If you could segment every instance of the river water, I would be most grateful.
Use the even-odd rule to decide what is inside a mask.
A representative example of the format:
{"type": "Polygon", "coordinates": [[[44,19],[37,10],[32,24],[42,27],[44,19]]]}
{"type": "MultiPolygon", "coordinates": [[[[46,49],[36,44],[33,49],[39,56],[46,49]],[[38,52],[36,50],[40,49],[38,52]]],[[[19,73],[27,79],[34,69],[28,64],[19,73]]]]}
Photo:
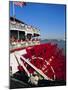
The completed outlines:
{"type": "Polygon", "coordinates": [[[49,40],[45,39],[47,40],[41,40],[41,43],[53,43],[58,45],[58,47],[62,49],[63,47],[64,53],[65,55],[66,49],[66,41],[62,40],[49,40]]]}

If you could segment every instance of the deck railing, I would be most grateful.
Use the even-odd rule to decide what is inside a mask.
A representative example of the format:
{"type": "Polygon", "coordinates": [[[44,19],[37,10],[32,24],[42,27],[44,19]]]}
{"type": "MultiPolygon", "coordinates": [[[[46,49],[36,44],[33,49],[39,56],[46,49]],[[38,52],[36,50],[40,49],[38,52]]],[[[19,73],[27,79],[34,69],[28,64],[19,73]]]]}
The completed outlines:
{"type": "Polygon", "coordinates": [[[12,49],[22,47],[26,47],[35,45],[39,45],[40,43],[40,41],[39,40],[35,41],[36,40],[32,41],[18,41],[20,42],[16,41],[10,43],[10,49],[12,49]]]}

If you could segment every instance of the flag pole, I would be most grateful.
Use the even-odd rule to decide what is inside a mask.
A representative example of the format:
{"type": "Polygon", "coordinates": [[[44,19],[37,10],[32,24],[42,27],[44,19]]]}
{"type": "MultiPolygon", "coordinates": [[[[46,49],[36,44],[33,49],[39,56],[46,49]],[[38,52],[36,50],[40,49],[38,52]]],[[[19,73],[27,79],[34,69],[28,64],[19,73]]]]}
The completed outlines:
{"type": "MultiPolygon", "coordinates": [[[[13,17],[15,23],[15,11],[14,0],[13,2],[13,17]]],[[[17,38],[19,41],[19,30],[18,33],[18,38],[17,38]]],[[[18,40],[17,43],[18,45],[18,40]]]]}
{"type": "Polygon", "coordinates": [[[15,12],[14,1],[13,2],[13,18],[15,22],[15,12]]]}

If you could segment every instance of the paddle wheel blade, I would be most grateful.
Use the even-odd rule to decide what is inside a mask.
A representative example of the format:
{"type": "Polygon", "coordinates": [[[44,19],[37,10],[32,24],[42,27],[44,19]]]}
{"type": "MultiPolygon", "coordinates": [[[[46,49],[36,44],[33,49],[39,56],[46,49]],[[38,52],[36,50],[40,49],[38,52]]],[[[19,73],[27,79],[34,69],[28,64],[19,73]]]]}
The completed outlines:
{"type": "MultiPolygon", "coordinates": [[[[66,76],[65,71],[66,73],[66,66],[65,68],[66,64],[65,57],[63,53],[63,50],[58,48],[59,47],[55,44],[48,43],[46,44],[37,45],[35,46],[26,48],[26,50],[27,54],[23,55],[21,56],[23,56],[27,59],[28,59],[29,62],[39,70],[41,70],[41,72],[43,72],[49,79],[54,80],[66,80],[66,76]]],[[[38,72],[36,73],[40,75],[38,76],[42,76],[44,78],[42,74],[43,73],[40,73],[33,68],[33,67],[28,64],[29,63],[24,62],[25,67],[28,69],[29,73],[34,74],[34,72],[38,72]]]]}

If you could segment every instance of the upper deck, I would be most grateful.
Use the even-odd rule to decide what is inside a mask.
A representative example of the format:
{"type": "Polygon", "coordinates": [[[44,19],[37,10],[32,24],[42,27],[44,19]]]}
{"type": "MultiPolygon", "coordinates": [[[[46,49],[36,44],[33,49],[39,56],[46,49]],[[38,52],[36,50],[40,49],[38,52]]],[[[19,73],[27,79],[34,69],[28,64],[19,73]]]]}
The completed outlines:
{"type": "Polygon", "coordinates": [[[15,18],[11,17],[10,18],[10,49],[14,49],[20,47],[24,47],[36,45],[40,44],[39,38],[40,36],[40,30],[32,26],[28,25],[25,23],[15,18]]]}
{"type": "Polygon", "coordinates": [[[10,30],[14,30],[23,31],[27,34],[29,33],[33,35],[35,34],[40,35],[40,33],[39,29],[36,28],[32,26],[28,25],[25,23],[19,20],[12,17],[10,17],[10,30]]]}

